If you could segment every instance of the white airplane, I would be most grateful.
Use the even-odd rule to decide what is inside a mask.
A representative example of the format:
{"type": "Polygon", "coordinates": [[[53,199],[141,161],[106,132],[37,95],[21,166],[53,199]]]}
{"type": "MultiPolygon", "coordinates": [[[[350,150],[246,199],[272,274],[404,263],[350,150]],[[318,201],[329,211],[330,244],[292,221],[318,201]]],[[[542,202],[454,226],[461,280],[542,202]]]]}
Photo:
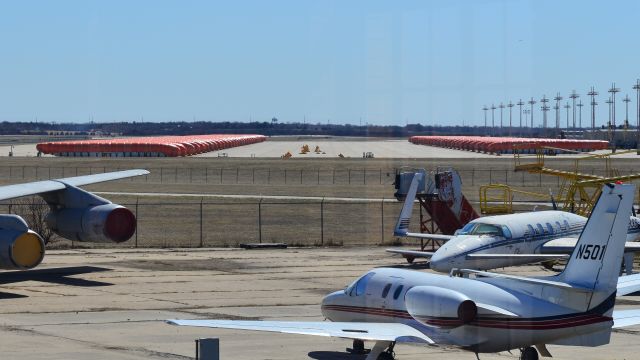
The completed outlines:
{"type": "MultiPolygon", "coordinates": [[[[446,242],[434,252],[398,249],[387,249],[388,252],[399,254],[406,258],[410,264],[416,258],[430,258],[429,268],[441,272],[448,272],[454,269],[465,268],[482,270],[554,260],[565,259],[574,249],[577,239],[588,218],[562,211],[543,211],[482,217],[472,221],[452,235],[414,233],[408,232],[408,228],[419,181],[424,174],[416,173],[408,191],[402,210],[394,231],[395,236],[440,240],[446,242]]],[[[640,236],[640,218],[630,216],[625,249],[625,269],[629,275],[632,269],[634,252],[640,251],[640,243],[635,242],[640,236]]]]}
{"type": "Polygon", "coordinates": [[[393,349],[396,344],[410,344],[458,347],[476,353],[496,352],[521,349],[521,359],[530,360],[538,359],[538,350],[542,356],[551,356],[545,345],[599,346],[609,343],[612,329],[640,324],[640,309],[613,311],[616,295],[623,295],[640,290],[640,274],[617,278],[623,255],[627,224],[634,195],[635,185],[606,185],[563,272],[555,276],[539,277],[524,277],[462,269],[460,273],[471,277],[460,277],[389,268],[375,269],[367,273],[343,290],[327,295],[322,302],[322,313],[330,322],[231,321],[219,320],[168,320],[169,324],[204,327],[252,330],[348,338],[354,340],[354,348],[363,348],[363,340],[376,341],[366,360],[393,360],[393,349]]]}
{"type": "MultiPolygon", "coordinates": [[[[0,186],[0,201],[31,195],[40,195],[51,208],[46,220],[48,226],[60,236],[78,241],[91,242],[122,242],[130,239],[136,229],[136,219],[134,214],[126,208],[78,188],[80,186],[149,174],[147,170],[129,170],[123,171],[12,185],[0,186]]],[[[0,214],[0,269],[11,270],[25,270],[34,268],[42,262],[45,254],[45,244],[40,235],[30,229],[26,221],[17,215],[7,214],[0,214]]]]}

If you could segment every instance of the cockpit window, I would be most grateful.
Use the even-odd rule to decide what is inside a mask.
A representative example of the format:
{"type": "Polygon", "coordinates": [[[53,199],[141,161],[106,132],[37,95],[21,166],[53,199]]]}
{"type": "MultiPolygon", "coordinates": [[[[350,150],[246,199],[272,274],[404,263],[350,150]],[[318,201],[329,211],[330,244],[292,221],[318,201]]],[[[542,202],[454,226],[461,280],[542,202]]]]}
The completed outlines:
{"type": "Polygon", "coordinates": [[[503,233],[505,238],[512,238],[512,234],[510,230],[507,226],[503,225],[502,228],[503,233]]]}
{"type": "Polygon", "coordinates": [[[481,223],[469,223],[461,229],[457,231],[457,235],[484,235],[501,236],[505,236],[502,229],[507,227],[501,227],[496,225],[481,223]]]}
{"type": "Polygon", "coordinates": [[[486,235],[503,236],[503,233],[500,227],[490,224],[478,224],[474,229],[472,234],[477,235],[486,235]]]}
{"type": "Polygon", "coordinates": [[[476,223],[467,223],[463,228],[458,230],[456,233],[456,234],[461,235],[466,235],[470,234],[473,229],[476,225],[476,223]]]}
{"type": "Polygon", "coordinates": [[[350,287],[345,290],[345,293],[349,294],[351,296],[359,296],[364,294],[368,283],[369,279],[375,275],[375,273],[374,272],[370,272],[363,276],[359,279],[353,284],[349,286],[350,287]]]}

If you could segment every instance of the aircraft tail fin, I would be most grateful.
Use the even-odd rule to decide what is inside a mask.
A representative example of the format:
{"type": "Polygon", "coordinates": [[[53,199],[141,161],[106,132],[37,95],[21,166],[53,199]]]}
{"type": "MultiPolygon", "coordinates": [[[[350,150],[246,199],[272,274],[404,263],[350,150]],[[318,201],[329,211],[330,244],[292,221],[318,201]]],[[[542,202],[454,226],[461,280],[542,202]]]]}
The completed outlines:
{"type": "Polygon", "coordinates": [[[622,262],[630,213],[634,197],[635,186],[631,184],[605,184],[598,200],[576,244],[572,254],[564,270],[558,277],[565,283],[579,287],[593,289],[593,293],[588,308],[592,309],[600,305],[608,299],[615,293],[622,262]]]}
{"type": "Polygon", "coordinates": [[[413,208],[413,204],[415,200],[417,193],[418,187],[420,182],[425,175],[421,172],[416,172],[413,178],[406,196],[401,212],[394,229],[394,236],[406,236],[410,222],[412,214],[413,208]]]}

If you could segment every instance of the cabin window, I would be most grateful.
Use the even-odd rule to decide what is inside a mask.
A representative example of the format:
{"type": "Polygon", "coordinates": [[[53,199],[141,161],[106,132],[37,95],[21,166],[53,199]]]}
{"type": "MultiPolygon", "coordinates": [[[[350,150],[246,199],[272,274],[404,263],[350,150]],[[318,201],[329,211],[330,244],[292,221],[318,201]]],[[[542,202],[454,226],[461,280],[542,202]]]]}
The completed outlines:
{"type": "Polygon", "coordinates": [[[535,234],[535,232],[533,226],[529,224],[528,226],[527,224],[528,230],[528,235],[530,236],[534,236],[535,234]]]}
{"type": "Polygon", "coordinates": [[[392,285],[391,283],[390,283],[386,285],[383,290],[382,293],[381,297],[384,298],[387,296],[392,285]]]}
{"type": "Polygon", "coordinates": [[[393,299],[396,300],[398,299],[402,291],[403,287],[403,285],[399,285],[396,289],[393,295],[393,299]]]}
{"type": "Polygon", "coordinates": [[[472,232],[473,235],[484,235],[503,236],[503,234],[501,228],[495,225],[489,224],[478,224],[477,226],[472,232]]]}
{"type": "Polygon", "coordinates": [[[474,228],[476,224],[477,223],[467,223],[463,228],[456,231],[456,234],[459,235],[466,235],[471,234],[471,233],[474,228]]]}
{"type": "Polygon", "coordinates": [[[554,231],[553,227],[550,223],[546,223],[547,229],[549,234],[554,234],[554,231]]]}
{"type": "Polygon", "coordinates": [[[559,223],[561,222],[556,221],[557,228],[559,232],[563,230],[562,227],[563,226],[559,223]]]}
{"type": "Polygon", "coordinates": [[[565,223],[566,230],[569,230],[570,229],[569,222],[566,220],[564,220],[564,225],[565,223]]]}
{"type": "Polygon", "coordinates": [[[544,234],[544,230],[543,226],[539,223],[537,223],[536,228],[536,233],[542,235],[544,234]]]}

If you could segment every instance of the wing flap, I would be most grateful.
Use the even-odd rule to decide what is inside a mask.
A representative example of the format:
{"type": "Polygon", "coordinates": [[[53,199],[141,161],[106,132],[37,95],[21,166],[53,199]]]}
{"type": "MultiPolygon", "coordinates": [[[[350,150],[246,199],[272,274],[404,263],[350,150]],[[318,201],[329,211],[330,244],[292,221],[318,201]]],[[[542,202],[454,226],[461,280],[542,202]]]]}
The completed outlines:
{"type": "Polygon", "coordinates": [[[430,258],[433,256],[434,252],[429,252],[414,250],[392,249],[386,249],[386,252],[388,252],[405,256],[416,258],[430,258]]]}
{"type": "Polygon", "coordinates": [[[618,278],[617,289],[616,296],[622,296],[630,294],[636,292],[640,291],[640,274],[636,274],[632,275],[622,276],[618,278]]]}
{"type": "Polygon", "coordinates": [[[334,337],[375,341],[389,341],[434,344],[433,340],[418,330],[408,325],[397,323],[374,323],[352,322],[297,322],[275,321],[243,321],[221,320],[167,320],[167,323],[174,325],[245,330],[260,331],[319,336],[334,337]]]}

